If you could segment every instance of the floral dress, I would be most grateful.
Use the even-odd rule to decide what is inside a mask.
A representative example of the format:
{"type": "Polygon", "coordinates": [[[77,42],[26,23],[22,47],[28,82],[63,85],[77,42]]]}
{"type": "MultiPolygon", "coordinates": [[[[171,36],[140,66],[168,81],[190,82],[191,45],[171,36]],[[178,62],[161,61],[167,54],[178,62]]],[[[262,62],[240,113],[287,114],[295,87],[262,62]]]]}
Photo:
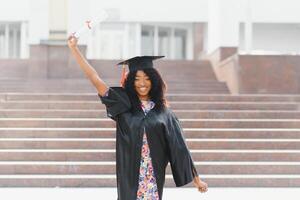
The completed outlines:
{"type": "MultiPolygon", "coordinates": [[[[147,137],[145,132],[144,131],[143,138],[143,144],[141,152],[140,172],[139,175],[139,184],[137,192],[137,200],[159,200],[158,190],[157,187],[156,180],[153,168],[152,161],[150,154],[150,149],[147,141],[147,137]]],[[[149,101],[148,106],[149,107],[142,106],[145,115],[153,108],[155,104],[153,101],[149,101]]]]}

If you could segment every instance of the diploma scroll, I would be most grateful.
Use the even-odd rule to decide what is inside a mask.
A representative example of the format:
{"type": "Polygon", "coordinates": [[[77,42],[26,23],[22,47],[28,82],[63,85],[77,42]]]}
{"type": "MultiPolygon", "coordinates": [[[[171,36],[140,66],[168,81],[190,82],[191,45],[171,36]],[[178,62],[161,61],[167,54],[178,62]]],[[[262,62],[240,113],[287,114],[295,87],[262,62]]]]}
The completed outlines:
{"type": "Polygon", "coordinates": [[[108,13],[103,10],[101,10],[100,14],[95,18],[91,20],[87,20],[83,26],[75,32],[73,32],[73,36],[77,38],[77,39],[81,37],[83,35],[90,31],[102,22],[106,20],[108,17],[108,13]]]}

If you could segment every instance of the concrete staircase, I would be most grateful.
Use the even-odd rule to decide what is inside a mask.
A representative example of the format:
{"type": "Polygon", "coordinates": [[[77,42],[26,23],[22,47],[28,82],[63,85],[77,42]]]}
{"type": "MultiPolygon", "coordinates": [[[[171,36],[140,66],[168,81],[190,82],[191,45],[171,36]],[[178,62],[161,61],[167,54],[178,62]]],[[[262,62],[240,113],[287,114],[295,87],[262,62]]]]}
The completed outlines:
{"type": "MultiPolygon", "coordinates": [[[[209,65],[202,63],[204,67],[198,68],[190,63],[184,68],[178,68],[173,71],[166,65],[160,69],[169,86],[169,92],[167,96],[172,108],[179,118],[183,127],[186,139],[201,178],[207,182],[210,187],[300,187],[300,95],[230,95],[225,84],[217,82],[209,65]]],[[[18,80],[0,81],[0,187],[101,187],[116,186],[115,171],[115,125],[113,121],[106,117],[106,112],[96,93],[87,80],[52,80],[26,81],[18,80]]],[[[171,187],[175,186],[168,166],[166,184],[171,187]]],[[[105,79],[109,85],[116,84],[119,79],[105,79]]]]}
{"type": "MultiPolygon", "coordinates": [[[[167,84],[169,93],[188,93],[211,94],[228,94],[229,92],[226,84],[222,82],[218,82],[210,64],[208,61],[160,61],[157,67],[167,84]]],[[[95,92],[95,90],[87,79],[70,78],[66,79],[36,79],[32,80],[16,79],[0,79],[0,92],[15,92],[38,93],[43,93],[47,92],[56,93],[80,93],[95,92]]],[[[121,68],[114,66],[117,61],[103,62],[90,61],[107,84],[111,86],[118,86],[121,75],[121,68]]]]}

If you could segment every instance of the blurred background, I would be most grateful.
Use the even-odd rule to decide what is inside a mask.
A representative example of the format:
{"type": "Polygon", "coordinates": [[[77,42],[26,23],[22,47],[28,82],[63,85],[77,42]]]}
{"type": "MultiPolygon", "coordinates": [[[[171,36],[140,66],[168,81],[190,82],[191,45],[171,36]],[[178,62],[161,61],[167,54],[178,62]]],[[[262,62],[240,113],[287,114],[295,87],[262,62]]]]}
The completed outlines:
{"type": "Polygon", "coordinates": [[[201,178],[210,185],[208,193],[198,194],[190,183],[186,188],[175,189],[170,168],[167,168],[166,199],[198,198],[215,199],[254,199],[265,198],[293,200],[299,198],[300,173],[300,1],[293,0],[130,0],[0,0],[0,187],[13,189],[0,191],[18,200],[27,195],[32,199],[41,197],[82,199],[89,195],[90,199],[97,199],[104,195],[105,199],[116,199],[115,154],[115,124],[107,118],[105,109],[98,98],[96,90],[86,78],[67,47],[67,37],[85,25],[86,21],[97,18],[103,9],[108,13],[108,19],[80,36],[78,47],[108,86],[120,86],[121,69],[115,65],[121,60],[140,55],[165,55],[165,59],[155,60],[155,65],[168,85],[167,97],[173,110],[180,120],[187,142],[201,178]],[[31,188],[50,188],[54,187],[72,187],[78,190],[34,190],[31,188]],[[78,188],[95,188],[87,193],[78,188]],[[17,187],[30,189],[14,193],[17,187]]]}
{"type": "MultiPolygon", "coordinates": [[[[117,60],[125,59],[138,55],[165,55],[167,60],[176,66],[185,64],[199,66],[195,61],[209,60],[217,79],[226,83],[230,92],[235,94],[248,93],[300,93],[299,74],[299,69],[294,67],[299,60],[300,25],[299,3],[295,0],[279,0],[275,1],[267,0],[230,0],[226,1],[212,0],[162,1],[154,0],[150,2],[134,0],[123,1],[115,0],[108,1],[90,0],[13,0],[7,1],[1,0],[0,15],[0,66],[2,79],[21,79],[25,80],[46,79],[83,78],[82,73],[70,57],[66,44],[66,38],[72,33],[84,26],[86,21],[97,18],[102,10],[106,11],[109,17],[106,21],[99,24],[82,35],[79,41],[83,53],[94,65],[98,72],[116,64],[117,60]],[[230,57],[227,63],[221,62],[230,57]],[[240,69],[234,69],[233,65],[240,69]],[[221,63],[222,68],[218,67],[221,63]]],[[[113,67],[113,73],[103,72],[103,78],[120,72],[113,67]]],[[[112,80],[111,84],[118,84],[112,80]]]]}
{"type": "Polygon", "coordinates": [[[102,8],[110,14],[107,21],[94,29],[81,40],[81,44],[87,45],[87,57],[95,59],[122,59],[140,54],[163,54],[169,59],[179,59],[196,60],[214,51],[219,47],[238,47],[239,52],[267,54],[299,54],[299,37],[300,30],[299,25],[300,15],[298,11],[299,5],[296,0],[279,0],[275,1],[267,0],[232,0],[224,1],[210,0],[164,1],[154,0],[150,2],[146,1],[130,0],[125,1],[115,0],[108,1],[90,0],[26,0],[22,1],[16,0],[1,0],[0,17],[1,22],[0,35],[1,58],[30,58],[30,45],[64,43],[67,36],[82,26],[86,20],[96,17],[102,8]]]}

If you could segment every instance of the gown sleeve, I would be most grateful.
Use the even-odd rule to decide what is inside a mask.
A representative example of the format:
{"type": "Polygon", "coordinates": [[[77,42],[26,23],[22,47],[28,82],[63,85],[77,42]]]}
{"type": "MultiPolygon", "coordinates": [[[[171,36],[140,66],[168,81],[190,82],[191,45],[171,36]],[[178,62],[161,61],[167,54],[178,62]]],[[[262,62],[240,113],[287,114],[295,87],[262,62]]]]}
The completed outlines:
{"type": "Polygon", "coordinates": [[[130,110],[131,106],[131,104],[128,96],[124,88],[120,87],[109,87],[105,94],[106,95],[101,96],[99,93],[98,95],[103,105],[104,104],[106,106],[107,116],[114,120],[116,120],[117,115],[118,115],[127,111],[130,110]]]}
{"type": "Polygon", "coordinates": [[[171,167],[173,178],[177,187],[185,185],[193,181],[194,176],[195,177],[199,175],[194,165],[194,163],[189,150],[186,144],[182,128],[178,119],[171,110],[171,114],[168,120],[167,131],[166,130],[167,145],[169,153],[169,160],[171,167]]]}

